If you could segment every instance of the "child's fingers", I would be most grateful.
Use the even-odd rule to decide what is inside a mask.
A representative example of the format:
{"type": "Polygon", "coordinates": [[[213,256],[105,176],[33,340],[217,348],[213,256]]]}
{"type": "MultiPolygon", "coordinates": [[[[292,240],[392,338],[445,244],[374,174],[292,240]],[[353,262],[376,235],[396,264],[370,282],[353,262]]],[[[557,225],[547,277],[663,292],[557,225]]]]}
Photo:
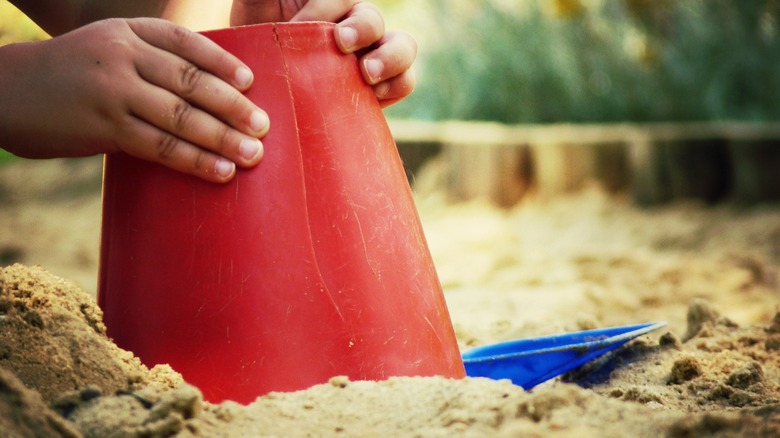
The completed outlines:
{"type": "Polygon", "coordinates": [[[129,95],[128,108],[131,113],[146,123],[142,140],[137,144],[129,144],[133,154],[212,181],[225,181],[231,178],[237,164],[241,166],[252,166],[258,163],[263,153],[262,143],[255,137],[262,137],[269,129],[268,116],[239,91],[251,83],[251,74],[241,62],[207,38],[179,27],[155,20],[130,21],[131,28],[149,47],[135,59],[136,70],[144,82],[129,95]]]}
{"type": "Polygon", "coordinates": [[[373,87],[376,95],[382,107],[387,107],[401,100],[411,94],[415,87],[416,83],[416,77],[412,69],[408,69],[399,75],[379,83],[373,87]]]}
{"type": "Polygon", "coordinates": [[[357,0],[308,0],[290,20],[294,22],[299,21],[320,21],[335,22],[347,15],[354,5],[361,2],[357,0]]]}
{"type": "MultiPolygon", "coordinates": [[[[171,92],[197,107],[219,118],[233,127],[249,135],[260,137],[264,136],[269,128],[268,116],[235,88],[193,64],[168,52],[151,48],[148,52],[136,59],[136,67],[139,74],[146,81],[171,92]]],[[[218,150],[212,146],[210,149],[218,150]]]]}
{"type": "MultiPolygon", "coordinates": [[[[143,85],[128,97],[128,107],[131,114],[145,121],[159,129],[185,142],[218,154],[242,166],[252,166],[258,163],[262,156],[262,143],[256,138],[245,135],[206,112],[192,105],[178,96],[147,83],[143,85]]],[[[169,154],[168,148],[179,144],[172,141],[165,141],[146,146],[154,148],[157,158],[163,158],[169,154]]]]}
{"type": "Polygon", "coordinates": [[[235,165],[232,161],[201,148],[195,146],[138,118],[130,117],[122,132],[118,132],[119,148],[129,154],[145,160],[159,163],[177,171],[193,175],[209,181],[223,183],[232,179],[235,174],[235,165]]]}
{"type": "Polygon", "coordinates": [[[413,63],[417,52],[417,44],[414,38],[410,35],[404,32],[394,31],[388,31],[382,39],[377,43],[378,47],[367,54],[361,60],[361,67],[365,80],[370,84],[375,85],[387,79],[400,75],[409,69],[413,63]]]}
{"type": "Polygon", "coordinates": [[[381,13],[377,7],[370,3],[363,2],[354,5],[344,20],[338,23],[335,30],[336,34],[336,41],[343,53],[351,53],[370,46],[379,40],[383,35],[385,31],[385,27],[384,20],[381,13]]]}
{"type": "Polygon", "coordinates": [[[127,23],[136,35],[146,42],[156,47],[174,54],[190,62],[211,73],[240,90],[245,90],[250,86],[253,79],[252,73],[238,58],[221,48],[215,43],[204,36],[163,20],[139,19],[128,19],[127,23]]]}

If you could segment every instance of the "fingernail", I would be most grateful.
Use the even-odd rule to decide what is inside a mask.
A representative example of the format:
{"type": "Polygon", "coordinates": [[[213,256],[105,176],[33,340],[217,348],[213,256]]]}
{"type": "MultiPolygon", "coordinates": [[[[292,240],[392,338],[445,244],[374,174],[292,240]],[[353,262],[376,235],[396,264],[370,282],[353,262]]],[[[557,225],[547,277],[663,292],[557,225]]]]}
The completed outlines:
{"type": "Polygon", "coordinates": [[[253,75],[250,69],[244,66],[240,66],[242,67],[237,68],[235,74],[235,81],[237,86],[242,88],[247,87],[252,83],[253,75]]]}
{"type": "Polygon", "coordinates": [[[256,110],[251,114],[250,119],[250,129],[257,133],[261,133],[267,129],[269,124],[269,119],[267,115],[264,111],[256,110]]]}
{"type": "Polygon", "coordinates": [[[374,84],[378,83],[381,79],[381,76],[384,66],[382,61],[378,59],[366,59],[364,62],[364,69],[368,77],[369,83],[374,84]]]}
{"type": "Polygon", "coordinates": [[[239,152],[242,157],[243,158],[248,161],[253,161],[262,151],[262,144],[259,140],[255,139],[243,139],[240,143],[239,148],[239,152]]]}
{"type": "Polygon", "coordinates": [[[390,90],[390,86],[391,85],[386,82],[384,82],[379,84],[374,87],[374,92],[378,99],[382,99],[387,95],[390,90]]]}
{"type": "Polygon", "coordinates": [[[224,178],[230,177],[233,173],[235,169],[235,164],[227,160],[222,159],[218,159],[215,166],[215,170],[218,175],[224,178]]]}
{"type": "Polygon", "coordinates": [[[354,47],[357,42],[358,36],[357,32],[354,28],[347,26],[343,26],[338,29],[339,38],[341,42],[342,49],[347,52],[352,52],[354,47]]]}

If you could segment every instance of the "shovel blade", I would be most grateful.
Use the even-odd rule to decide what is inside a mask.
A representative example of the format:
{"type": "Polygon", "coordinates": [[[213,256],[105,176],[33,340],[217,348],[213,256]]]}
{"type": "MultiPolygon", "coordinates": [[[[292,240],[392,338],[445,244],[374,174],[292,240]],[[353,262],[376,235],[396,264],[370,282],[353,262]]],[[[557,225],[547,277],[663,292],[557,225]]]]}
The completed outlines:
{"type": "Polygon", "coordinates": [[[471,377],[486,377],[496,379],[510,379],[513,383],[526,389],[530,389],[543,382],[579,367],[590,361],[618,348],[636,337],[665,326],[665,322],[650,323],[584,331],[572,333],[511,341],[488,345],[472,349],[462,354],[467,375],[471,377]]]}

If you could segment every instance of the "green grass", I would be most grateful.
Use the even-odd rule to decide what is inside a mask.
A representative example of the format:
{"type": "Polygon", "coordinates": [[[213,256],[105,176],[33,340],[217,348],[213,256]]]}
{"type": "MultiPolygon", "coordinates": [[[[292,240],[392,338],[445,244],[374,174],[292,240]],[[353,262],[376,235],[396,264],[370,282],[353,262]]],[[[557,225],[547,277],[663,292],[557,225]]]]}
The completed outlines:
{"type": "Polygon", "coordinates": [[[702,0],[585,2],[571,14],[560,17],[547,11],[542,2],[511,2],[487,0],[477,9],[458,10],[448,0],[433,0],[440,19],[430,25],[441,38],[419,57],[420,83],[416,90],[404,103],[388,110],[389,116],[403,118],[488,120],[517,123],[725,120],[780,121],[780,26],[780,10],[769,0],[732,1],[728,0],[702,0]]]}

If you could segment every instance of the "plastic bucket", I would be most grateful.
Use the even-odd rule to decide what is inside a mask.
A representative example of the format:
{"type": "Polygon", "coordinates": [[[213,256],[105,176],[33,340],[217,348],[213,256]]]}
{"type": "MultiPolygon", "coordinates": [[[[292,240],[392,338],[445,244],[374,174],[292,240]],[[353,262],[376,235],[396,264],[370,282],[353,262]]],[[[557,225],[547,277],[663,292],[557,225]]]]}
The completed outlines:
{"type": "Polygon", "coordinates": [[[353,380],[381,380],[391,376],[434,375],[463,378],[464,369],[442,292],[397,151],[378,102],[361,77],[356,56],[340,54],[333,37],[332,23],[258,24],[203,33],[244,61],[254,71],[255,81],[247,95],[269,114],[273,127],[264,139],[265,155],[258,167],[240,171],[227,185],[212,184],[124,154],[109,154],[105,158],[102,229],[98,300],[110,335],[120,347],[134,352],[146,365],[169,363],[212,402],[228,399],[246,403],[267,392],[300,390],[342,374],[353,380]]]}

